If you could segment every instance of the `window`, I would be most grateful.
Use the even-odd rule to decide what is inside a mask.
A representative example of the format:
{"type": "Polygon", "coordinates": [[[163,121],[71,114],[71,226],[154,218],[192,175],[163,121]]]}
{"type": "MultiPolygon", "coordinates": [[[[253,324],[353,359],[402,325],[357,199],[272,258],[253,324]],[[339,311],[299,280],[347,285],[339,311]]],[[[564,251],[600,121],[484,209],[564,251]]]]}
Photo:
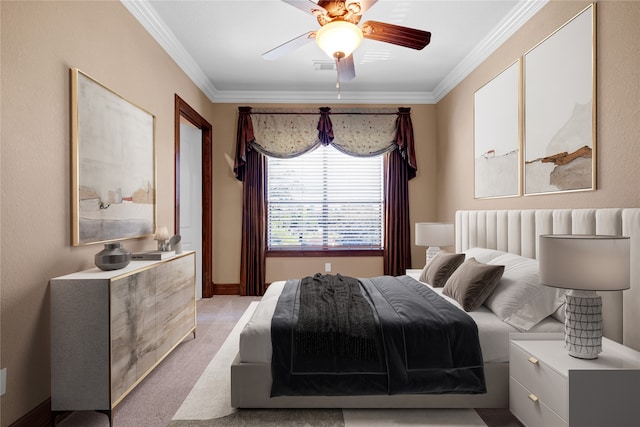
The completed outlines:
{"type": "Polygon", "coordinates": [[[331,146],[321,146],[313,151],[291,159],[268,158],[267,170],[267,252],[276,256],[278,251],[381,250],[383,246],[384,193],[383,188],[383,156],[363,158],[346,155],[331,146]]]}

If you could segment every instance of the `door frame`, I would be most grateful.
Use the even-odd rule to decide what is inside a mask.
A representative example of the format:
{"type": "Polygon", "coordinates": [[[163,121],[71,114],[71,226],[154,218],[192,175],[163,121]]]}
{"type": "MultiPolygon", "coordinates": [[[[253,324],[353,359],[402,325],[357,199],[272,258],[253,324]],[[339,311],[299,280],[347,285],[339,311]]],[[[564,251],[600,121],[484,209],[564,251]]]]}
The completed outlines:
{"type": "Polygon", "coordinates": [[[202,131],[202,259],[202,298],[208,298],[214,296],[214,285],[212,277],[213,254],[212,225],[213,212],[212,211],[212,125],[175,93],[174,124],[175,152],[174,175],[175,204],[174,225],[177,234],[179,234],[180,218],[180,118],[184,118],[202,131]]]}

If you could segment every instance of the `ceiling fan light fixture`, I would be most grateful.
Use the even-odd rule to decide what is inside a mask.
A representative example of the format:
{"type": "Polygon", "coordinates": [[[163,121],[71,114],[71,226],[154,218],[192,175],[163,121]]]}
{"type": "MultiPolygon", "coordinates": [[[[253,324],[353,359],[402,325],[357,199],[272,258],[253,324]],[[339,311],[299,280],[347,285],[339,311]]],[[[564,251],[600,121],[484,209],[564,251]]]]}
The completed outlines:
{"type": "Polygon", "coordinates": [[[359,46],[362,40],[363,36],[362,30],[354,24],[346,21],[337,20],[326,24],[319,29],[316,34],[316,44],[331,57],[337,59],[347,57],[359,46]]]}

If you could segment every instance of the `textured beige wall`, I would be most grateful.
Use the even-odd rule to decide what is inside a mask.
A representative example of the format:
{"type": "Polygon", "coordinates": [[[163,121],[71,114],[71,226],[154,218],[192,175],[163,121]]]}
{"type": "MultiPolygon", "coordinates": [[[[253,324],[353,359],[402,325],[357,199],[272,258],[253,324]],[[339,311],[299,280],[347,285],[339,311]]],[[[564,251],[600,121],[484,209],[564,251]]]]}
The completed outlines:
{"type": "Polygon", "coordinates": [[[597,112],[597,191],[478,200],[474,199],[473,110],[474,92],[534,46],[586,7],[590,2],[578,1],[552,1],[546,6],[440,102],[437,107],[438,123],[438,219],[451,221],[457,209],[514,209],[545,208],[640,207],[640,169],[637,164],[640,157],[640,33],[640,1],[601,1],[596,4],[597,27],[597,92],[596,96],[597,112]]]}
{"type": "MultiPolygon", "coordinates": [[[[4,364],[2,362],[2,333],[1,335],[2,327],[2,266],[3,262],[0,262],[0,369],[4,368],[4,364]]],[[[2,226],[1,228],[2,220],[2,196],[0,191],[0,235],[1,237],[2,226]]],[[[0,36],[2,33],[2,9],[0,6],[0,36]]],[[[0,99],[2,96],[2,90],[1,85],[2,77],[2,71],[0,66],[0,99]]],[[[2,129],[1,106],[0,107],[0,137],[2,134],[2,129]]],[[[0,425],[1,423],[2,415],[2,411],[1,396],[0,398],[0,425]]],[[[3,260],[2,253],[2,247],[0,244],[0,260],[3,260]]],[[[0,190],[2,187],[2,175],[0,172],[0,190]]],[[[2,64],[2,51],[0,48],[0,64],[2,64]]],[[[0,166],[2,163],[2,150],[0,150],[0,166]]]]}
{"type": "MultiPolygon", "coordinates": [[[[173,228],[173,200],[174,92],[178,94],[212,123],[211,104],[120,2],[13,2],[1,1],[1,122],[1,251],[2,255],[0,291],[2,295],[1,317],[2,367],[7,367],[7,394],[2,397],[2,426],[7,426],[50,397],[49,376],[49,278],[93,267],[93,255],[102,249],[101,245],[70,247],[70,98],[69,67],[77,67],[130,100],[156,115],[158,222],[173,228]]],[[[132,250],[154,247],[153,240],[148,239],[125,241],[124,246],[132,250]]]]}
{"type": "MultiPolygon", "coordinates": [[[[214,257],[213,275],[214,283],[223,284],[235,284],[239,282],[241,217],[242,213],[242,184],[234,178],[232,169],[236,140],[238,104],[214,104],[213,108],[215,119],[213,132],[214,148],[214,257]]],[[[434,221],[436,213],[435,199],[436,195],[435,177],[436,118],[434,105],[405,105],[411,107],[418,168],[417,176],[409,183],[410,211],[410,219],[412,223],[420,221],[434,221]]],[[[267,258],[266,282],[324,271],[324,262],[332,262],[332,271],[355,276],[370,275],[381,275],[383,271],[382,257],[330,258],[309,257],[311,258],[267,258]]],[[[412,251],[413,266],[420,267],[424,265],[424,249],[413,246],[412,251]]],[[[251,106],[263,108],[286,106],[281,104],[277,105],[256,104],[251,106]]],[[[324,105],[306,104],[299,107],[316,108],[324,105]]],[[[347,107],[347,105],[326,105],[335,108],[347,107]]],[[[401,105],[381,105],[377,107],[397,107],[401,105]]],[[[295,107],[287,103],[286,107],[295,107]]]]}

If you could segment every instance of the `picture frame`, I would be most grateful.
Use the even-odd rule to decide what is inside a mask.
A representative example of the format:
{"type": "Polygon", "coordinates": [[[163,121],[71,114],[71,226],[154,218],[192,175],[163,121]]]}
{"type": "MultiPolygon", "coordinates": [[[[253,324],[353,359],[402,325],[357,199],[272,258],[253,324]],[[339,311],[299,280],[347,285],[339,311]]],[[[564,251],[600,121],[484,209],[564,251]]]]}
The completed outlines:
{"type": "Polygon", "coordinates": [[[521,169],[520,164],[521,140],[521,62],[520,58],[475,92],[474,97],[474,175],[475,199],[486,198],[509,197],[521,195],[521,169]]]}
{"type": "Polygon", "coordinates": [[[525,54],[523,58],[524,90],[524,194],[529,195],[576,191],[596,190],[596,112],[595,85],[596,79],[595,4],[591,4],[561,27],[525,54]]]}
{"type": "Polygon", "coordinates": [[[75,246],[149,236],[154,233],[156,221],[156,169],[155,146],[155,116],[124,98],[77,68],[71,68],[71,129],[72,245],[75,246]]]}

